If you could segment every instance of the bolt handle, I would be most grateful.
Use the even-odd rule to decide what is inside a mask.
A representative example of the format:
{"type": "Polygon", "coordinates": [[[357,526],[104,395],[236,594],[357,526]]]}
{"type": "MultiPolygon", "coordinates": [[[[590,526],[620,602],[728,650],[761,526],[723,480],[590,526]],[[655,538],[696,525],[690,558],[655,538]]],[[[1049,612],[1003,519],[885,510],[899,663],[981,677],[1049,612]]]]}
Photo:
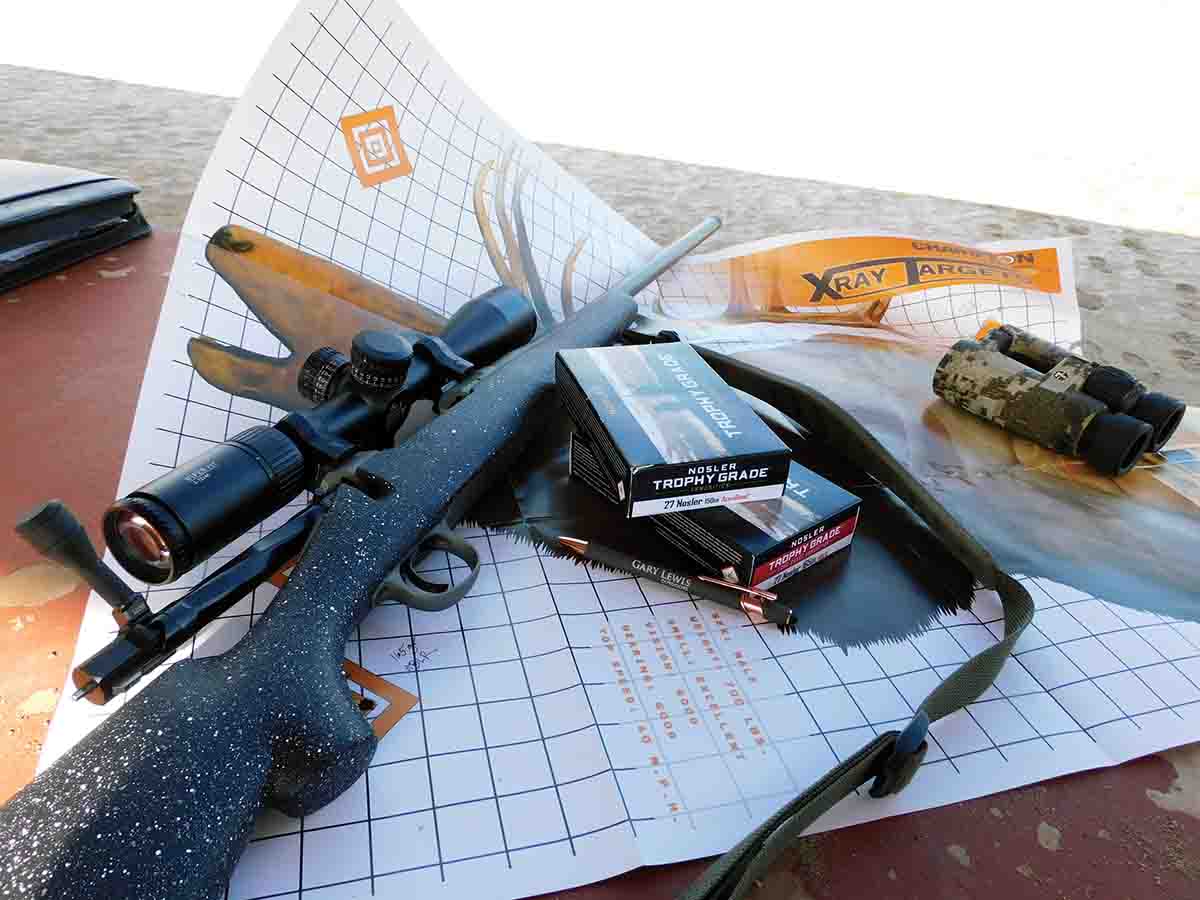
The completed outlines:
{"type": "Polygon", "coordinates": [[[83,578],[114,610],[114,617],[121,626],[139,615],[145,607],[145,599],[133,590],[108,566],[99,557],[83,526],[71,510],[59,500],[49,500],[19,520],[15,528],[19,536],[46,558],[63,566],[83,578]]]}

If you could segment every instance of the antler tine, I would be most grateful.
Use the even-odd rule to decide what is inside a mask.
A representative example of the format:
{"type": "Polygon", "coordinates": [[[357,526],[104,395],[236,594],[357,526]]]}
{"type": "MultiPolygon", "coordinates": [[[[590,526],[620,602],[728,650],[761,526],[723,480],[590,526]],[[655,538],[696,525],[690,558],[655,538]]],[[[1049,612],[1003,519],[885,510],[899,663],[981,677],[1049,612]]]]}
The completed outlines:
{"type": "Polygon", "coordinates": [[[225,345],[207,336],[191,337],[187,345],[187,354],[196,370],[207,383],[234,396],[255,400],[289,410],[295,406],[289,393],[281,389],[281,384],[289,387],[295,383],[295,373],[285,380],[290,368],[288,358],[270,358],[235,346],[225,345]]]}
{"type": "MultiPolygon", "coordinates": [[[[494,161],[488,161],[481,167],[474,186],[473,199],[475,217],[488,255],[499,280],[508,287],[519,289],[502,252],[491,224],[486,205],[485,188],[487,177],[494,167],[494,161]]],[[[495,205],[500,208],[500,201],[495,205]]]]}
{"type": "Polygon", "coordinates": [[[585,235],[578,240],[564,262],[563,272],[561,284],[561,302],[564,318],[568,318],[574,314],[575,310],[572,282],[577,260],[588,240],[589,236],[585,235]]]}
{"type": "Polygon", "coordinates": [[[512,222],[509,215],[507,195],[507,181],[512,162],[515,145],[509,145],[504,154],[498,172],[498,183],[495,198],[496,213],[505,245],[506,255],[509,261],[514,282],[512,286],[524,292],[527,290],[527,273],[523,271],[518,245],[514,235],[512,222]]]}
{"type": "Polygon", "coordinates": [[[554,327],[555,321],[546,299],[542,282],[532,255],[532,247],[529,240],[524,218],[522,201],[524,185],[529,170],[518,167],[514,188],[513,215],[516,228],[517,246],[519,257],[514,260],[514,264],[519,260],[526,279],[527,289],[527,296],[531,299],[539,320],[544,328],[549,329],[554,327]]]}

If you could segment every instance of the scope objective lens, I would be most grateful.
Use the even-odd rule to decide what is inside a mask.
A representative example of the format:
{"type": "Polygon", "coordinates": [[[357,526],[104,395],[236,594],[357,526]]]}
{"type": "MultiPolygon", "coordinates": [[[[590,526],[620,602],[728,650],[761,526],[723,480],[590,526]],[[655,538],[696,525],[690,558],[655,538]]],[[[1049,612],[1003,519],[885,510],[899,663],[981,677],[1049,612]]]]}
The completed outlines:
{"type": "Polygon", "coordinates": [[[125,507],[121,507],[115,510],[113,517],[113,528],[122,547],[141,564],[164,573],[169,577],[173,563],[170,549],[166,541],[156,528],[142,516],[132,509],[125,507]]]}
{"type": "Polygon", "coordinates": [[[106,542],[123,568],[136,577],[153,585],[172,582],[300,495],[305,485],[305,460],[297,444],[274,427],[258,426],[236,435],[116,502],[105,515],[103,525],[106,542]]]}

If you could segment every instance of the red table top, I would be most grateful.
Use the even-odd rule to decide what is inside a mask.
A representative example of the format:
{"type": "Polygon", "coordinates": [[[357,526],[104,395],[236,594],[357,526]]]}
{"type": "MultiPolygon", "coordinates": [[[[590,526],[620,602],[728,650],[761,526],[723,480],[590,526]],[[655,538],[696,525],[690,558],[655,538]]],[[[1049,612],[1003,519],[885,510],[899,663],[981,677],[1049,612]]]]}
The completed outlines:
{"type": "MultiPolygon", "coordinates": [[[[48,497],[60,497],[75,509],[99,545],[99,517],[114,495],[142,376],[178,235],[163,232],[0,297],[0,384],[4,384],[0,420],[0,608],[0,657],[5,660],[0,677],[0,801],[32,778],[42,738],[67,672],[87,593],[60,570],[43,562],[5,525],[48,497]]],[[[806,838],[777,865],[758,894],[762,898],[856,897],[1193,898],[1200,888],[1200,744],[1161,757],[1152,756],[1113,768],[1083,773],[989,797],[806,838]]],[[[667,899],[678,894],[704,867],[700,862],[644,869],[567,893],[579,900],[615,900],[620,896],[667,899]]]]}

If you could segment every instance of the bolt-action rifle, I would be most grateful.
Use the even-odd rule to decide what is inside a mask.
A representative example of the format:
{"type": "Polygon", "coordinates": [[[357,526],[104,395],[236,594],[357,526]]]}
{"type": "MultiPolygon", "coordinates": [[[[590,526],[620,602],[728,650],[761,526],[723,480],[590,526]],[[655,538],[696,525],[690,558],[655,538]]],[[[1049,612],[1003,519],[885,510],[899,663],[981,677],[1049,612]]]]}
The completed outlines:
{"type": "MultiPolygon", "coordinates": [[[[713,232],[720,222],[710,218],[555,329],[507,355],[463,399],[394,448],[378,437],[397,428],[413,395],[404,394],[421,370],[465,374],[472,366],[470,342],[453,344],[453,318],[441,337],[418,351],[377,332],[356,342],[350,361],[319,350],[300,375],[315,410],[221,445],[182,478],[150,485],[115,506],[105,528],[120,560],[150,582],[166,582],[212,553],[234,517],[240,530],[276,512],[320,476],[325,493],[262,546],[250,549],[205,580],[166,616],[154,612],[98,559],[75,519],[59,504],[46,504],[18,527],[38,549],[81,573],[112,606],[122,634],[75,673],[80,694],[100,702],[125,689],[198,629],[304,546],[285,586],[242,641],[220,656],[180,661],[126,703],[0,810],[0,896],[78,900],[105,898],[195,900],[223,897],[229,877],[265,805],[296,817],[321,809],[359,779],[379,742],[347,684],[342,665],[346,640],[382,592],[446,604],[436,587],[405,580],[405,563],[431,546],[455,551],[449,531],[517,457],[555,410],[554,357],[560,350],[615,342],[637,312],[633,296],[713,232]]],[[[520,344],[522,316],[505,302],[484,317],[520,344]]],[[[489,346],[511,347],[497,337],[489,346]]]]}

